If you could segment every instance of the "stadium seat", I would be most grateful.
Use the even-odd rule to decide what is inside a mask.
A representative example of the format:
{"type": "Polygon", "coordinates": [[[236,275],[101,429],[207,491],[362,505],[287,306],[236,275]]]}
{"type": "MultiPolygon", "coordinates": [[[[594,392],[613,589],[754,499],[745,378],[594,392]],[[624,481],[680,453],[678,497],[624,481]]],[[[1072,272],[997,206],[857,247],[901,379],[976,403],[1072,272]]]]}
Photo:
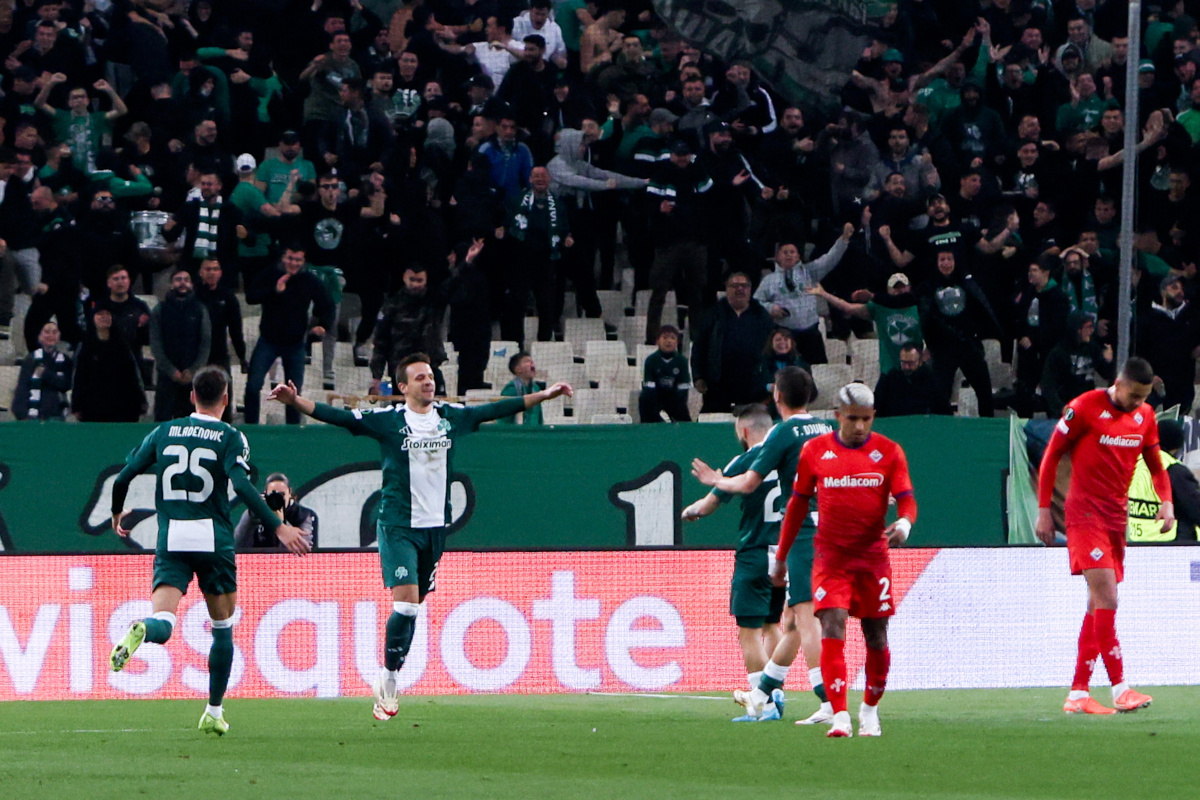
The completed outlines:
{"type": "Polygon", "coordinates": [[[847,343],[843,340],[835,338],[830,338],[825,340],[824,344],[828,363],[833,364],[841,364],[848,363],[849,351],[847,343]]]}
{"type": "Polygon", "coordinates": [[[974,389],[969,387],[963,387],[959,389],[956,413],[955,411],[955,416],[962,417],[979,417],[978,399],[974,389]]]}
{"type": "Polygon", "coordinates": [[[697,421],[701,423],[731,423],[735,419],[732,413],[718,412],[707,412],[699,414],[697,421]]]}
{"type": "Polygon", "coordinates": [[[539,318],[535,316],[525,316],[523,324],[524,340],[528,348],[533,342],[537,341],[539,318]]]}
{"type": "Polygon", "coordinates": [[[645,339],[647,319],[643,314],[638,316],[624,317],[618,325],[619,337],[620,341],[625,342],[627,346],[632,346],[638,344],[643,343],[645,339]]]}
{"type": "Polygon", "coordinates": [[[646,359],[652,354],[658,350],[657,345],[650,345],[638,343],[635,350],[635,364],[640,371],[644,366],[646,359]]]}
{"type": "Polygon", "coordinates": [[[859,380],[873,389],[880,376],[879,353],[879,345],[878,340],[852,338],[849,342],[852,372],[852,380],[859,380]]]}
{"type": "Polygon", "coordinates": [[[19,376],[20,366],[0,366],[0,408],[3,419],[12,419],[11,412],[11,406],[19,376]]]}
{"type": "Polygon", "coordinates": [[[634,420],[633,417],[626,413],[622,414],[596,414],[591,417],[590,424],[633,424],[634,420]]]}
{"type": "Polygon", "coordinates": [[[625,315],[626,302],[623,293],[618,290],[604,290],[597,292],[602,311],[602,320],[610,325],[617,326],[625,315]]]}
{"type": "Polygon", "coordinates": [[[581,424],[588,424],[595,414],[604,414],[623,413],[627,412],[628,392],[605,388],[596,389],[581,389],[576,391],[573,403],[574,415],[581,424]]]}
{"type": "Polygon", "coordinates": [[[578,319],[568,317],[563,322],[563,337],[565,341],[570,342],[574,345],[574,355],[579,356],[585,356],[584,345],[591,341],[605,341],[606,335],[603,320],[586,318],[578,319]]]}
{"type": "Polygon", "coordinates": [[[576,363],[554,363],[544,370],[539,362],[536,379],[549,384],[562,381],[569,384],[573,387],[587,387],[587,379],[584,365],[576,363]]]}
{"type": "Polygon", "coordinates": [[[703,404],[703,396],[699,391],[694,388],[689,388],[688,393],[688,404],[689,416],[694,420],[698,418],[703,404]]]}
{"type": "Polygon", "coordinates": [[[842,364],[819,364],[813,366],[813,378],[819,393],[817,399],[810,404],[809,408],[827,409],[832,407],[836,400],[836,395],[838,390],[854,379],[851,366],[842,364]]]}
{"type": "Polygon", "coordinates": [[[573,319],[578,315],[576,293],[573,291],[564,291],[563,310],[562,314],[565,319],[573,319]]]}

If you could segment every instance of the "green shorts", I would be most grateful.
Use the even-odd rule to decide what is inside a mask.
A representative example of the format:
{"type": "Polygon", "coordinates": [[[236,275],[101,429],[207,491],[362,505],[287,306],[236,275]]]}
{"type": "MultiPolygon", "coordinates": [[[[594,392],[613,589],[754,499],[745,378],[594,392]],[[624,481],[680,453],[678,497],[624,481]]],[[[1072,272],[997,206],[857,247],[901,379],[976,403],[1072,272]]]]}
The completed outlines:
{"type": "Polygon", "coordinates": [[[789,607],[801,603],[813,601],[812,572],[814,553],[814,529],[804,527],[800,531],[788,553],[787,561],[788,573],[788,598],[787,603],[789,607]]]}
{"type": "Polygon", "coordinates": [[[376,526],[384,585],[388,588],[403,585],[417,585],[421,599],[436,588],[436,568],[444,550],[447,535],[445,527],[415,529],[402,526],[388,525],[381,522],[376,526]]]}
{"type": "Polygon", "coordinates": [[[746,628],[762,628],[772,611],[772,584],[770,580],[767,550],[762,547],[736,553],[731,588],[730,613],[737,618],[738,626],[746,628]]]}
{"type": "Polygon", "coordinates": [[[212,552],[175,552],[160,550],[156,551],[152,589],[164,584],[178,589],[185,594],[194,574],[203,595],[220,595],[233,593],[237,590],[235,555],[233,548],[212,552]]]}

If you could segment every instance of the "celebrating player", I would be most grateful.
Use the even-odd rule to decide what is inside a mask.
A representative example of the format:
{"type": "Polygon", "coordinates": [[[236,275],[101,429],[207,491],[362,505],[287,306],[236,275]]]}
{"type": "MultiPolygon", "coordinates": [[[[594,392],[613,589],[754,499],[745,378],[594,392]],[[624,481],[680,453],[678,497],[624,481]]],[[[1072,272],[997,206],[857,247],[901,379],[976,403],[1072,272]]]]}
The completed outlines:
{"type": "Polygon", "coordinates": [[[834,714],[828,737],[853,736],[846,695],[848,678],[844,655],[846,622],[850,614],[860,619],[867,649],[866,689],[859,713],[859,736],[880,736],[881,732],[877,706],[885,690],[890,661],[887,638],[888,618],[894,614],[888,546],[905,542],[918,514],[905,454],[898,444],[870,430],[874,419],[874,395],[866,385],[851,383],[838,390],[836,412],[838,430],[808,441],[800,454],[792,496],[785,512],[773,578],[782,581],[786,560],[804,518],[808,516],[810,499],[817,492],[818,518],[812,579],[816,612],[822,627],[820,666],[834,714]],[[899,518],[885,527],[889,496],[896,497],[899,518]]]}
{"type": "MultiPolygon", "coordinates": [[[[742,496],[739,537],[731,586],[730,613],[736,618],[739,642],[751,690],[757,688],[768,657],[764,641],[768,626],[775,626],[779,621],[783,605],[781,597],[777,607],[774,601],[775,591],[769,576],[769,550],[778,540],[779,523],[782,518],[777,473],[772,471],[758,485],[754,491],[742,496]]],[[[739,413],[735,422],[735,433],[745,452],[732,459],[722,472],[723,476],[743,475],[755,460],[772,425],[771,418],[761,406],[751,404],[739,413]]],[[[728,502],[734,495],[714,489],[701,499],[685,508],[682,513],[683,522],[693,521],[712,514],[721,503],[728,502]]],[[[782,691],[771,697],[777,705],[782,703],[782,691]]],[[[747,716],[746,721],[760,719],[747,716]]]]}
{"type": "Polygon", "coordinates": [[[156,503],[159,526],[153,575],[152,616],[135,622],[110,654],[111,669],[121,672],[142,642],[167,643],[177,622],[176,611],[194,573],[208,608],[213,630],[209,656],[209,702],[198,729],[221,736],[229,730],[222,706],[234,656],[232,629],[237,597],[234,540],[227,487],[231,481],[236,494],[289,551],[301,556],[310,550],[301,529],[282,523],[249,481],[249,447],[243,435],[220,419],[226,408],[229,377],[219,366],[201,368],[194,377],[191,399],[197,410],[191,416],[162,423],[131,453],[112,487],[112,529],[120,536],[130,535],[122,525],[125,499],[132,479],[154,465],[159,476],[156,503]]]}
{"type": "Polygon", "coordinates": [[[574,394],[570,384],[558,383],[542,391],[515,398],[469,408],[434,400],[434,373],[428,356],[420,352],[403,358],[396,367],[395,384],[406,404],[378,410],[342,410],[301,397],[292,383],[274,388],[271,398],[319,420],[377,440],[381,450],[383,485],[377,532],[384,585],[390,590],[394,607],[386,625],[384,668],[374,683],[374,717],[386,720],[398,713],[397,678],[413,640],[419,605],[435,587],[436,567],[445,547],[446,527],[451,521],[450,484],[454,447],[459,438],[474,431],[484,422],[510,416],[558,396],[574,394]]]}
{"type": "MultiPolygon", "coordinates": [[[[813,615],[811,578],[813,557],[812,544],[816,518],[804,511],[800,540],[792,549],[786,562],[788,578],[788,603],[791,613],[785,618],[784,633],[757,680],[751,675],[751,692],[736,691],[733,698],[747,710],[738,720],[779,720],[783,714],[775,700],[782,696],[782,686],[799,650],[803,649],[809,672],[810,683],[822,705],[815,713],[797,724],[812,724],[832,721],[832,711],[822,682],[820,666],[820,624],[813,615]]],[[[770,431],[746,469],[737,475],[725,469],[724,476],[697,458],[693,463],[691,472],[704,484],[726,493],[745,494],[756,492],[764,481],[775,475],[781,488],[791,485],[801,449],[806,442],[831,430],[828,424],[809,415],[805,409],[814,385],[811,376],[800,367],[785,367],[775,375],[774,399],[782,421],[770,431]]]]}
{"type": "Polygon", "coordinates": [[[1053,543],[1055,534],[1050,508],[1059,462],[1064,454],[1071,453],[1071,477],[1065,505],[1066,536],[1072,575],[1083,574],[1088,588],[1088,603],[1079,638],[1075,676],[1063,710],[1068,713],[1111,714],[1116,711],[1131,712],[1151,705],[1152,698],[1129,687],[1123,676],[1123,660],[1115,626],[1119,584],[1123,579],[1128,492],[1139,453],[1143,457],[1162,503],[1156,518],[1162,520],[1165,531],[1175,522],[1170,483],[1159,456],[1158,428],[1153,410],[1145,401],[1151,392],[1154,375],[1151,365],[1143,359],[1130,357],[1111,388],[1088,391],[1068,403],[1046,449],[1039,471],[1037,535],[1045,545],[1053,543]],[[1098,656],[1102,658],[1112,685],[1113,710],[1090,697],[1090,677],[1098,656]]]}

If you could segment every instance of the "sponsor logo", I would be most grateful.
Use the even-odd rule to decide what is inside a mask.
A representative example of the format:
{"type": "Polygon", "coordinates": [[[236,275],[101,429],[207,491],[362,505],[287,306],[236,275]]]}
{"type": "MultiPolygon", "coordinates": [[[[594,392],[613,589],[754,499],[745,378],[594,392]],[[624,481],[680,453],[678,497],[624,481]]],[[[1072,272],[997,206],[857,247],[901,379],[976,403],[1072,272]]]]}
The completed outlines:
{"type": "Polygon", "coordinates": [[[1100,444],[1114,447],[1129,448],[1141,448],[1142,444],[1142,435],[1136,435],[1116,436],[1108,435],[1100,435],[1100,444]]]}
{"type": "Polygon", "coordinates": [[[1106,410],[1100,414],[1100,419],[1105,420],[1110,420],[1114,417],[1106,410]]]}
{"type": "Polygon", "coordinates": [[[423,439],[408,437],[403,442],[401,446],[401,451],[426,451],[447,450],[452,446],[452,442],[449,438],[427,439],[423,439]]]}
{"type": "Polygon", "coordinates": [[[880,612],[886,612],[891,610],[891,606],[889,602],[884,602],[880,604],[879,609],[880,612]]]}
{"type": "Polygon", "coordinates": [[[832,477],[826,477],[821,485],[825,488],[877,488],[882,486],[884,482],[884,476],[879,473],[861,473],[836,478],[832,477]]]}
{"type": "Polygon", "coordinates": [[[1063,414],[1063,420],[1070,421],[1074,418],[1075,414],[1074,409],[1068,407],[1063,414]]]}
{"type": "Polygon", "coordinates": [[[814,594],[814,598],[819,601],[824,599],[827,593],[822,587],[818,587],[814,594]]]}
{"type": "Polygon", "coordinates": [[[1102,557],[1103,553],[1101,549],[1097,547],[1093,549],[1090,553],[1091,558],[1095,561],[1099,561],[1102,557]]]}
{"type": "Polygon", "coordinates": [[[875,450],[870,453],[869,457],[873,462],[877,463],[883,459],[883,455],[879,450],[875,450]]]}
{"type": "Polygon", "coordinates": [[[836,454],[832,450],[827,450],[821,458],[821,460],[832,460],[837,458],[836,454]]]}

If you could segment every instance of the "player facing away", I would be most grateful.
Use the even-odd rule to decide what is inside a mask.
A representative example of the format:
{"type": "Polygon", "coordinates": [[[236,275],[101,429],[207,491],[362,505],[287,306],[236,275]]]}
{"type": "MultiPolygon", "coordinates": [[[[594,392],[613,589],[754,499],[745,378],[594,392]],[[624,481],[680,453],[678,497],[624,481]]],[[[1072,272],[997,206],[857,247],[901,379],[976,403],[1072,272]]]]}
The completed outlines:
{"type": "Polygon", "coordinates": [[[195,373],[191,397],[196,413],[158,425],[128,457],[112,488],[112,528],[120,537],[130,533],[121,525],[128,488],[134,477],[153,467],[157,474],[156,508],[159,526],[153,573],[151,617],[133,622],[124,638],[110,652],[111,669],[121,672],[143,641],[167,643],[175,626],[178,606],[194,574],[208,607],[212,629],[212,642],[209,654],[209,700],[198,729],[221,736],[230,729],[222,708],[234,656],[232,630],[237,598],[234,533],[227,487],[231,483],[237,495],[289,551],[302,556],[310,549],[300,529],[281,522],[249,480],[249,447],[243,434],[220,420],[226,408],[229,377],[220,367],[208,366],[195,373]]]}
{"type": "Polygon", "coordinates": [[[895,613],[888,546],[904,544],[917,517],[917,508],[905,455],[899,444],[871,430],[875,414],[873,392],[863,384],[851,383],[838,390],[836,411],[838,430],[808,441],[800,454],[793,491],[782,525],[774,579],[783,580],[782,562],[787,558],[815,491],[819,507],[812,580],[816,612],[822,631],[820,664],[834,715],[828,737],[848,737],[853,734],[847,704],[848,677],[844,653],[846,623],[850,614],[860,619],[867,650],[865,695],[859,711],[859,736],[880,736],[881,732],[877,706],[885,690],[890,663],[887,635],[888,619],[895,613]],[[897,500],[898,519],[890,525],[885,524],[890,495],[897,500]]]}
{"type": "Polygon", "coordinates": [[[1115,626],[1119,584],[1123,579],[1128,492],[1139,453],[1143,457],[1162,503],[1157,516],[1166,531],[1174,522],[1171,486],[1160,459],[1157,422],[1152,408],[1146,402],[1154,376],[1152,366],[1142,358],[1129,358],[1111,388],[1088,391],[1068,403],[1046,449],[1039,470],[1037,535],[1045,545],[1053,544],[1055,533],[1050,507],[1059,463],[1063,455],[1071,453],[1071,476],[1065,504],[1065,523],[1071,573],[1084,575],[1088,590],[1088,602],[1078,641],[1076,672],[1063,710],[1068,713],[1111,714],[1116,711],[1131,712],[1151,705],[1152,698],[1133,689],[1125,682],[1123,660],[1115,626]],[[1097,658],[1102,658],[1112,684],[1113,710],[1092,698],[1088,686],[1097,658]]]}
{"type": "MultiPolygon", "coordinates": [[[[774,604],[775,589],[770,579],[769,550],[777,541],[782,513],[777,473],[773,471],[762,479],[755,491],[742,495],[739,535],[731,584],[730,611],[738,625],[738,638],[750,688],[757,688],[768,654],[765,640],[768,629],[779,622],[783,603],[774,604]]],[[[728,476],[744,474],[754,461],[773,425],[771,418],[761,406],[751,405],[739,411],[735,423],[735,433],[744,451],[729,462],[721,473],[728,476]]],[[[714,488],[701,499],[686,507],[681,514],[683,522],[691,522],[714,513],[721,504],[729,501],[734,495],[714,488]]],[[[782,690],[777,690],[771,699],[778,708],[784,703],[782,690]]]]}
{"type": "Polygon", "coordinates": [[[294,384],[278,385],[270,397],[313,418],[377,440],[380,445],[383,479],[377,534],[384,586],[391,592],[393,610],[386,624],[384,666],[373,686],[375,719],[386,720],[398,713],[397,678],[412,643],[420,602],[436,587],[435,575],[451,519],[450,487],[455,447],[461,437],[477,430],[482,423],[507,417],[561,395],[573,395],[570,384],[557,383],[547,389],[520,397],[472,407],[435,401],[434,372],[427,355],[418,353],[403,358],[396,368],[395,385],[405,401],[404,405],[374,410],[342,410],[299,396],[294,384]]]}
{"type": "MultiPolygon", "coordinates": [[[[758,676],[750,675],[750,692],[736,691],[733,698],[746,709],[746,715],[737,719],[767,721],[781,719],[782,711],[775,699],[782,696],[782,686],[799,651],[803,650],[812,687],[821,704],[815,713],[797,724],[831,723],[833,715],[820,670],[820,624],[814,615],[812,587],[813,539],[816,529],[816,515],[804,510],[798,539],[785,558],[789,613],[784,620],[784,633],[758,676]]],[[[798,367],[786,367],[776,373],[773,396],[781,420],[767,435],[747,469],[739,474],[717,472],[699,459],[693,460],[692,473],[704,484],[730,494],[754,493],[770,475],[775,474],[781,491],[792,484],[800,451],[807,441],[830,432],[829,424],[812,416],[805,410],[815,384],[808,372],[798,367]]]]}

